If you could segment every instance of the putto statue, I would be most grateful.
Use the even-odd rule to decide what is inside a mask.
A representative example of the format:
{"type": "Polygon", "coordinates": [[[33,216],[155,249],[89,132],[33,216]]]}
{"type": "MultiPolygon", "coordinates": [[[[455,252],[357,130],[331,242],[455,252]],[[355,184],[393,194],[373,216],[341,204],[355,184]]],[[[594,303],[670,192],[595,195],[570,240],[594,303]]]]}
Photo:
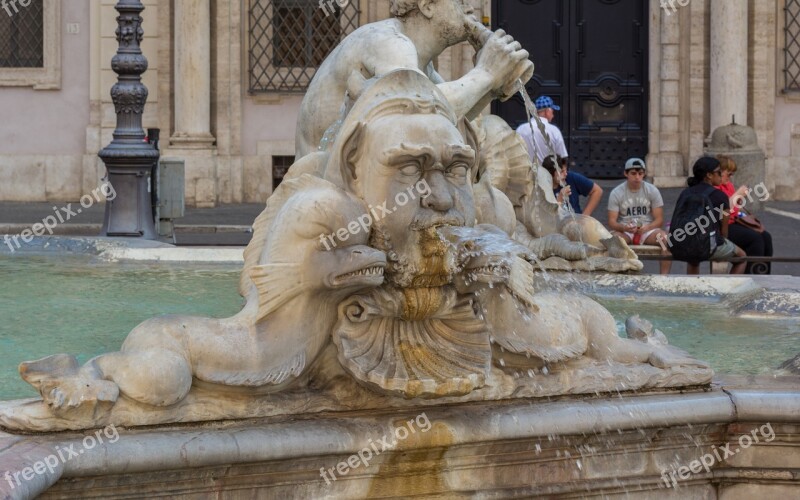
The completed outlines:
{"type": "Polygon", "coordinates": [[[430,59],[448,45],[467,37],[474,24],[453,0],[396,1],[392,5],[400,19],[365,26],[346,39],[319,71],[319,78],[347,89],[349,101],[336,121],[320,97],[317,79],[304,102],[302,124],[338,122],[324,128],[302,128],[298,159],[255,222],[239,285],[247,304],[236,316],[224,319],[166,316],[145,321],[131,332],[118,352],[103,354],[80,366],[73,355],[60,354],[21,364],[21,376],[38,390],[43,399],[0,405],[0,426],[31,431],[214,420],[333,410],[380,408],[708,384],[713,374],[707,365],[668,345],[665,336],[639,319],[628,321],[629,338],[620,338],[611,314],[588,297],[533,288],[536,269],[637,269],[639,262],[627,246],[611,237],[594,219],[561,215],[548,189],[509,127],[494,116],[471,122],[468,111],[527,71],[518,45],[500,32],[483,39],[483,49],[505,53],[502,74],[487,86],[444,85],[428,70],[430,59]],[[371,37],[384,44],[395,40],[399,53],[415,63],[412,68],[365,67],[360,76],[347,72],[360,46],[371,37]],[[316,152],[310,147],[315,140],[323,144],[316,152]]]}
{"type": "Polygon", "coordinates": [[[533,73],[533,65],[519,43],[502,30],[492,33],[473,16],[473,10],[467,0],[391,0],[391,18],[362,26],[346,37],[330,54],[316,72],[302,103],[296,131],[296,159],[317,150],[327,129],[342,117],[342,106],[355,100],[368,80],[379,77],[398,69],[411,69],[427,76],[444,94],[456,116],[474,118],[495,97],[509,98],[515,92],[518,80],[528,81],[533,73]],[[446,83],[433,67],[433,60],[447,48],[467,40],[478,49],[475,68],[457,81],[446,83]]]}

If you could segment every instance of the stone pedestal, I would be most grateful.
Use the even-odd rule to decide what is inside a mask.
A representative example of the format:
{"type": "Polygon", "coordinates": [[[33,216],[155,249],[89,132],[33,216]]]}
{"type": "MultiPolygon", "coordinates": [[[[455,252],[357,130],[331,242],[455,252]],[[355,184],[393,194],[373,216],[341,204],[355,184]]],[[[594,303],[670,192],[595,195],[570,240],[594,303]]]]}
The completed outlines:
{"type": "Polygon", "coordinates": [[[747,116],[748,82],[748,0],[726,0],[711,2],[710,73],[710,125],[712,130],[731,122],[734,115],[737,123],[747,124],[747,116]]]}
{"type": "Polygon", "coordinates": [[[765,155],[758,145],[755,130],[750,127],[735,124],[731,124],[715,129],[710,141],[703,153],[708,156],[726,155],[733,159],[738,167],[733,181],[736,187],[743,185],[750,187],[750,193],[744,200],[743,208],[749,213],[757,213],[761,208],[762,204],[769,196],[765,182],[765,155]]]}

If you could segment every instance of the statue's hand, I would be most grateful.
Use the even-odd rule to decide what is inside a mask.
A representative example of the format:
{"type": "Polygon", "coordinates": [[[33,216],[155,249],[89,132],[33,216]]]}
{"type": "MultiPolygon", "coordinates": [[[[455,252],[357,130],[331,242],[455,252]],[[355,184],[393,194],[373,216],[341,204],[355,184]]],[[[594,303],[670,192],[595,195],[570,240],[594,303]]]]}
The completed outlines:
{"type": "Polygon", "coordinates": [[[501,29],[493,33],[486,40],[476,57],[476,68],[486,71],[493,79],[493,92],[499,96],[508,92],[515,93],[517,79],[523,79],[524,84],[533,74],[533,65],[529,59],[529,53],[521,47],[520,43],[501,29]]]}

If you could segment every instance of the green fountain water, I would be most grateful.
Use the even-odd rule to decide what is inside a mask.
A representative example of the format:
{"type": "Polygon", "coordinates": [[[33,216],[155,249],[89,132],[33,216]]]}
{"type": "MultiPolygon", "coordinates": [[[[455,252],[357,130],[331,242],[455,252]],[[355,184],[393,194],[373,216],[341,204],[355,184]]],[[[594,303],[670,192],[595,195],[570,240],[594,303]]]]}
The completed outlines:
{"type": "MultiPolygon", "coordinates": [[[[21,361],[35,359],[54,353],[63,352],[76,354],[81,363],[98,354],[118,350],[130,330],[143,320],[162,314],[192,314],[217,317],[232,316],[244,302],[237,292],[239,266],[183,265],[138,265],[98,262],[78,257],[13,257],[0,259],[0,273],[4,278],[0,294],[0,351],[2,358],[0,373],[0,400],[34,397],[38,394],[18,376],[17,367],[21,361]]],[[[777,365],[797,351],[800,326],[796,321],[754,319],[731,317],[725,305],[706,302],[639,298],[635,301],[605,296],[597,298],[616,318],[620,334],[624,336],[624,321],[629,316],[638,313],[664,332],[671,343],[710,363],[717,372],[741,374],[771,374],[777,365]]]]}

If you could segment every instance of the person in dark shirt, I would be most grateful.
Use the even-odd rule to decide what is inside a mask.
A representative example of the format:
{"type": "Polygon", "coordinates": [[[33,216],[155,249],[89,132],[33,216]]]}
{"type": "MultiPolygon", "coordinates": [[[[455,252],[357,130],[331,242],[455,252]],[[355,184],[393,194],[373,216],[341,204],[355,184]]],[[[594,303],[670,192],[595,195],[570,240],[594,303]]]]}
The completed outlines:
{"type": "MultiPolygon", "coordinates": [[[[713,189],[707,195],[712,204],[710,208],[716,216],[712,219],[714,224],[716,241],[717,246],[710,258],[711,261],[725,261],[734,256],[744,257],[746,253],[727,238],[730,213],[730,206],[728,197],[718,189],[713,189]]],[[[689,177],[687,181],[689,187],[685,190],[693,194],[702,194],[708,190],[708,186],[719,186],[722,181],[722,172],[720,163],[717,159],[709,157],[702,157],[693,165],[693,177],[689,177]]],[[[687,262],[687,275],[700,275],[700,262],[687,262]]],[[[746,262],[740,262],[732,265],[731,274],[744,274],[746,262]]]]}
{"type": "Polygon", "coordinates": [[[563,199],[564,195],[568,196],[569,203],[575,213],[590,216],[599,203],[602,198],[603,192],[602,188],[594,182],[579,173],[572,172],[568,172],[567,167],[567,158],[555,157],[551,155],[545,158],[541,165],[549,172],[553,178],[553,189],[559,203],[563,203],[563,199]],[[584,209],[581,209],[580,202],[580,195],[588,198],[584,209]],[[566,184],[562,188],[561,181],[566,184]]]}

